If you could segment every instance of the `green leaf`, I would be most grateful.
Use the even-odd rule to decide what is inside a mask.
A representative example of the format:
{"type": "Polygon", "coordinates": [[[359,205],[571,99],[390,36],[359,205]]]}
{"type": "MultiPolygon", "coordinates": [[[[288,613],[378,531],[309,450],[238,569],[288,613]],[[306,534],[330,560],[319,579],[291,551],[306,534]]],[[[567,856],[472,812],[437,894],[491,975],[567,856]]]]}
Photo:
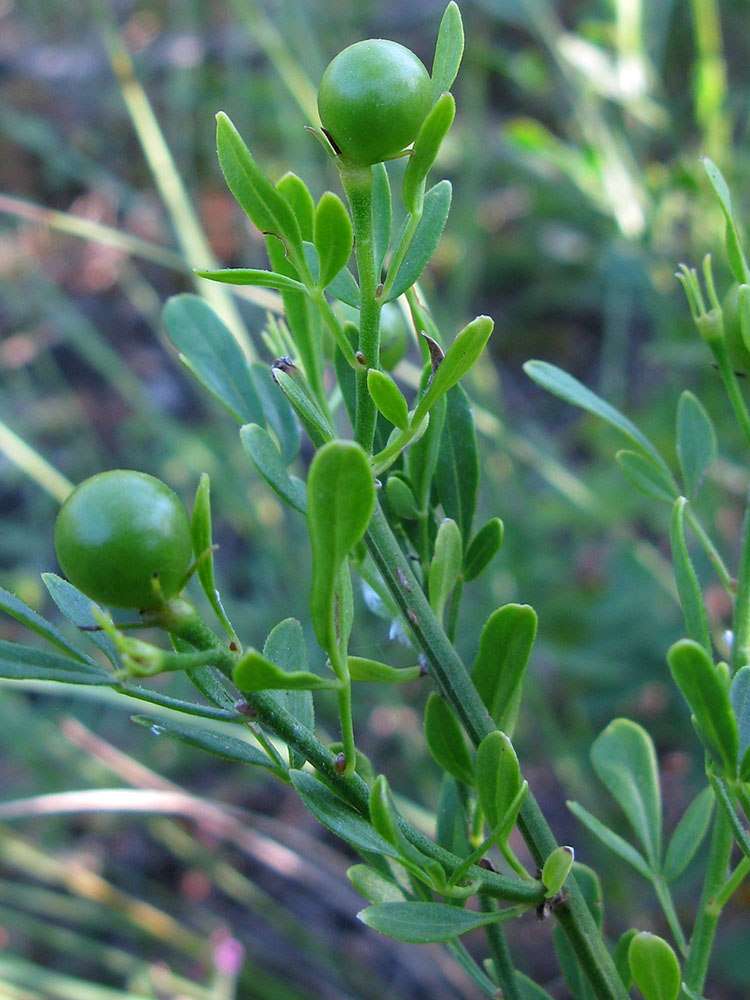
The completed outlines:
{"type": "Polygon", "coordinates": [[[515,976],[516,984],[520,989],[520,994],[521,1000],[554,1000],[554,998],[545,990],[522,972],[515,970],[515,976]]]}
{"type": "Polygon", "coordinates": [[[445,772],[442,780],[437,815],[436,841],[441,846],[460,857],[467,857],[471,852],[469,824],[466,808],[461,791],[455,779],[445,772]]]}
{"type": "Polygon", "coordinates": [[[368,907],[357,914],[358,918],[369,927],[390,938],[411,943],[424,943],[448,941],[470,931],[503,919],[503,910],[492,913],[481,913],[464,910],[448,904],[424,902],[388,902],[368,907]]]}
{"type": "Polygon", "coordinates": [[[674,644],[669,651],[667,658],[670,669],[697,722],[702,740],[707,749],[730,778],[737,773],[738,731],[727,688],[720,674],[703,648],[691,639],[684,639],[674,644]]]}
{"type": "Polygon", "coordinates": [[[458,5],[451,0],[444,13],[440,26],[433,60],[432,75],[433,91],[435,99],[442,93],[449,90],[456,78],[463,54],[464,44],[464,35],[461,15],[458,5]]]}
{"type": "Polygon", "coordinates": [[[413,214],[422,211],[425,180],[438,154],[440,147],[452,124],[455,116],[455,101],[450,93],[441,93],[436,102],[423,122],[414,144],[412,154],[408,159],[403,179],[402,194],[403,202],[407,212],[413,214]]]}
{"type": "Polygon", "coordinates": [[[314,219],[313,241],[318,255],[319,269],[317,283],[320,288],[326,288],[335,277],[346,265],[352,252],[353,244],[353,231],[350,217],[341,199],[334,192],[327,191],[321,196],[316,209],[314,219]]]}
{"type": "Polygon", "coordinates": [[[291,775],[292,783],[306,807],[318,821],[337,836],[362,852],[367,852],[394,858],[398,856],[396,849],[379,835],[368,820],[363,817],[311,774],[305,771],[293,771],[291,775]]]}
{"type": "Polygon", "coordinates": [[[666,473],[660,465],[655,462],[651,456],[647,456],[641,453],[628,450],[617,451],[615,458],[621,470],[632,486],[648,497],[671,505],[680,492],[672,476],[666,473]]]}
{"type": "Polygon", "coordinates": [[[137,715],[131,717],[132,721],[151,730],[157,736],[165,735],[181,743],[209,753],[215,756],[238,763],[264,767],[278,774],[280,770],[279,766],[257,747],[245,740],[213,729],[201,724],[169,720],[159,717],[137,715]]]}
{"type": "Polygon", "coordinates": [[[448,180],[442,180],[425,194],[422,217],[415,231],[407,252],[400,266],[386,301],[391,301],[399,297],[417,281],[436,250],[445,227],[450,209],[453,188],[448,180]]]}
{"type": "Polygon", "coordinates": [[[101,629],[99,623],[92,613],[92,608],[102,611],[95,603],[66,580],[51,572],[42,573],[42,580],[52,599],[62,613],[80,630],[82,635],[103,652],[115,667],[121,667],[119,654],[113,642],[101,629]]]}
{"type": "Polygon", "coordinates": [[[389,508],[399,519],[412,520],[419,518],[419,511],[413,493],[405,480],[397,474],[391,474],[387,480],[385,493],[389,508]]]}
{"type": "MultiPolygon", "coordinates": [[[[355,279],[351,272],[347,268],[343,268],[328,286],[328,293],[340,301],[356,309],[360,308],[360,291],[355,279]]],[[[347,362],[347,367],[350,367],[347,362]]]]}
{"type": "Polygon", "coordinates": [[[389,879],[383,874],[368,865],[358,864],[347,869],[347,876],[355,889],[371,903],[376,904],[404,901],[404,893],[395,882],[389,879]]]}
{"type": "Polygon", "coordinates": [[[254,224],[263,234],[275,234],[285,243],[287,250],[302,253],[302,237],[297,219],[289,203],[258,167],[233,124],[222,111],[216,115],[217,125],[217,149],[220,166],[229,187],[237,201],[254,224]]]}
{"type": "Polygon", "coordinates": [[[210,499],[210,482],[207,473],[202,473],[196,493],[191,524],[194,556],[196,560],[201,560],[197,564],[197,573],[202,589],[217,617],[231,638],[236,640],[236,634],[227,616],[215,583],[213,552],[210,551],[212,547],[212,533],[210,499]]]}
{"type": "Polygon", "coordinates": [[[611,850],[628,863],[645,878],[651,881],[653,877],[653,873],[646,860],[637,849],[608,827],[582,806],[576,802],[568,801],[567,805],[570,810],[582,824],[611,850]]]}
{"type": "Polygon", "coordinates": [[[579,862],[573,862],[572,869],[573,875],[589,910],[600,931],[603,925],[604,912],[603,891],[601,881],[597,873],[591,868],[579,862]]]}
{"type": "Polygon", "coordinates": [[[0,639],[0,677],[15,680],[24,680],[31,679],[64,682],[74,684],[103,685],[111,685],[113,680],[112,674],[100,667],[54,652],[7,641],[0,639]]]}
{"type": "Polygon", "coordinates": [[[698,490],[705,470],[716,460],[717,454],[716,434],[709,414],[695,395],[688,390],[684,390],[680,396],[677,411],[677,454],[685,485],[687,496],[694,498],[698,490]]]}
{"type": "Polygon", "coordinates": [[[744,256],[734,216],[730,192],[725,180],[719,168],[707,157],[702,157],[701,160],[708,179],[719,201],[725,217],[726,225],[725,240],[730,267],[735,278],[740,283],[750,283],[750,271],[744,256]]]}
{"type": "MultiPolygon", "coordinates": [[[[307,651],[302,627],[299,621],[293,618],[287,618],[276,625],[267,636],[263,650],[263,656],[272,663],[289,671],[308,672],[308,665],[307,651]]],[[[310,731],[314,731],[315,719],[313,696],[310,689],[288,689],[276,694],[277,699],[301,725],[310,731]]],[[[290,765],[297,768],[304,766],[305,758],[290,747],[289,751],[290,765]]]]}
{"type": "Polygon", "coordinates": [[[557,924],[553,927],[552,936],[554,949],[562,974],[571,996],[578,1000],[594,1000],[594,995],[585,977],[570,943],[563,932],[561,925],[557,924]]]}
{"type": "Polygon", "coordinates": [[[333,439],[335,435],[328,418],[321,409],[301,371],[286,361],[275,363],[272,370],[274,378],[300,419],[312,442],[317,447],[333,439]]]}
{"type": "MultiPolygon", "coordinates": [[[[653,445],[631,421],[569,374],[547,362],[537,361],[528,361],[523,367],[526,374],[535,382],[553,394],[567,402],[603,419],[622,433],[646,455],[652,457],[666,475],[671,476],[670,470],[653,445]]],[[[674,495],[679,491],[675,488],[674,495]]]]}
{"type": "Polygon", "coordinates": [[[661,796],[657,760],[652,740],[646,731],[636,723],[623,718],[612,721],[594,742],[590,752],[592,765],[597,775],[621,807],[642,845],[650,865],[654,871],[660,869],[661,847],[661,796]]]}
{"type": "Polygon", "coordinates": [[[500,518],[495,517],[488,521],[477,533],[469,544],[464,557],[463,570],[464,581],[468,582],[478,577],[501,548],[504,534],[504,526],[500,518]]]}
{"type": "Polygon", "coordinates": [[[374,253],[376,272],[380,274],[390,242],[392,215],[392,202],[390,184],[385,163],[378,163],[373,166],[372,208],[373,218],[373,231],[374,253]]]}
{"type": "Polygon", "coordinates": [[[288,472],[276,446],[268,433],[261,427],[256,424],[247,424],[240,429],[240,437],[247,452],[260,475],[279,497],[295,509],[302,513],[306,513],[306,487],[302,481],[288,472]]]}
{"type": "Polygon", "coordinates": [[[430,410],[438,399],[446,393],[469,371],[479,358],[493,330],[493,322],[488,316],[479,316],[460,331],[449,348],[435,373],[431,383],[418,405],[412,418],[412,425],[416,426],[430,410]]]}
{"type": "Polygon", "coordinates": [[[561,890],[571,870],[574,860],[574,853],[573,848],[566,846],[559,846],[548,855],[542,870],[541,880],[547,890],[546,894],[547,898],[554,898],[561,890]]]}
{"type": "Polygon", "coordinates": [[[613,960],[618,973],[626,989],[630,989],[633,979],[628,956],[628,952],[630,944],[633,938],[639,933],[637,929],[631,928],[623,933],[618,940],[613,953],[613,960]]]}
{"type": "Polygon", "coordinates": [[[370,793],[369,804],[371,821],[376,831],[389,843],[398,848],[401,840],[395,818],[395,806],[386,776],[381,774],[376,778],[370,793]]]}
{"type": "Polygon", "coordinates": [[[305,285],[299,281],[286,275],[271,271],[260,269],[236,268],[226,268],[222,269],[194,269],[194,273],[199,277],[221,283],[242,286],[256,286],[277,289],[302,292],[306,291],[305,285]]]}
{"type": "Polygon", "coordinates": [[[495,731],[488,734],[481,742],[477,751],[475,769],[477,790],[480,804],[490,829],[494,830],[505,816],[509,807],[521,789],[520,769],[514,749],[508,737],[503,732],[495,731]]]}
{"type": "Polygon", "coordinates": [[[297,220],[303,241],[313,241],[313,224],[315,205],[313,197],[303,180],[292,172],[286,172],[276,184],[276,188],[283,196],[291,208],[297,220]]]}
{"type": "Polygon", "coordinates": [[[427,427],[416,442],[408,448],[407,459],[408,476],[415,502],[420,512],[420,516],[424,516],[427,512],[434,476],[439,454],[440,441],[445,422],[446,403],[444,398],[439,398],[429,414],[427,427]]]}
{"type": "Polygon", "coordinates": [[[409,423],[407,402],[397,385],[389,375],[375,368],[370,368],[367,374],[368,391],[379,412],[392,424],[400,430],[405,430],[409,423]]]}
{"type": "Polygon", "coordinates": [[[750,666],[743,666],[734,676],[730,691],[731,704],[735,715],[738,731],[738,757],[741,767],[741,777],[743,781],[748,781],[750,776],[745,773],[747,769],[745,758],[750,748],[750,666]]]}
{"type": "Polygon", "coordinates": [[[395,668],[381,662],[361,657],[349,656],[348,661],[350,679],[357,682],[400,683],[416,680],[422,676],[422,668],[418,666],[403,668],[395,668]]]}
{"type": "Polygon", "coordinates": [[[666,882],[672,882],[685,870],[697,851],[708,829],[714,803],[714,793],[709,785],[698,794],[682,816],[673,834],[667,847],[662,873],[666,882]]]}
{"type": "Polygon", "coordinates": [[[670,543],[675,576],[679,597],[685,620],[688,637],[701,645],[710,657],[711,651],[711,643],[705,607],[699,583],[687,547],[684,531],[684,511],[688,501],[683,497],[679,497],[674,503],[670,525],[670,543]]]}
{"type": "Polygon", "coordinates": [[[434,692],[429,695],[425,710],[425,734],[428,750],[438,765],[447,773],[463,784],[474,787],[474,767],[461,726],[452,710],[440,696],[434,692]]]}
{"type": "Polygon", "coordinates": [[[59,630],[13,594],[0,587],[0,611],[5,613],[36,634],[79,661],[94,664],[93,660],[81,651],[62,634],[59,630]]]}
{"type": "Polygon", "coordinates": [[[527,605],[508,604],[492,613],[485,624],[481,633],[478,653],[472,669],[472,680],[489,713],[498,725],[502,724],[509,728],[508,722],[513,723],[525,671],[536,634],[537,618],[534,609],[527,605]]]}
{"type": "Polygon", "coordinates": [[[257,650],[250,648],[235,665],[233,672],[233,682],[241,692],[246,693],[268,690],[308,690],[331,689],[338,685],[334,679],[324,678],[307,670],[285,670],[265,658],[257,650]]]}
{"type": "Polygon", "coordinates": [[[446,393],[446,418],[440,442],[435,478],[439,501],[446,516],[455,520],[459,527],[464,547],[468,545],[476,506],[479,481],[479,460],[473,415],[467,394],[461,385],[457,384],[446,393]]]}
{"type": "Polygon", "coordinates": [[[435,542],[434,551],[429,570],[429,598],[435,616],[440,620],[448,597],[459,579],[462,561],[462,544],[460,531],[455,521],[446,517],[439,526],[435,542]]]}
{"type": "Polygon", "coordinates": [[[375,486],[367,455],[360,445],[347,441],[333,441],[323,446],[316,454],[309,471],[307,494],[307,515],[312,549],[313,575],[311,610],[314,628],[320,645],[330,654],[337,644],[335,602],[337,576],[344,560],[365,534],[375,502],[375,486]]]}
{"type": "Polygon", "coordinates": [[[265,423],[264,413],[245,356],[230,331],[207,302],[197,295],[181,294],[169,299],[163,311],[163,320],[168,336],[180,353],[181,360],[194,376],[228,411],[238,423],[265,423]]]}
{"type": "Polygon", "coordinates": [[[258,362],[250,364],[258,393],[260,397],[269,430],[272,431],[279,445],[283,463],[288,466],[298,454],[300,445],[300,436],[299,425],[292,407],[283,392],[279,392],[268,365],[258,362]]]}
{"type": "Polygon", "coordinates": [[[677,1000],[679,993],[682,979],[678,960],[671,946],[659,936],[646,932],[639,932],[630,941],[628,952],[629,962],[634,981],[646,1000],[677,1000]]]}

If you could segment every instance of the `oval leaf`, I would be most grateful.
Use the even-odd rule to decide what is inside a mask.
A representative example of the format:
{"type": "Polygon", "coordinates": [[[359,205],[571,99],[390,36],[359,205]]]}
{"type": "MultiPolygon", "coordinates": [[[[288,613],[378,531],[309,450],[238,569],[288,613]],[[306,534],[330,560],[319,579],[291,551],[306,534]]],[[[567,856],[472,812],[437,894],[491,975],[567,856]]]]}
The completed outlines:
{"type": "Polygon", "coordinates": [[[448,904],[424,902],[388,902],[366,908],[357,914],[358,918],[369,927],[390,938],[411,943],[424,943],[448,941],[470,931],[502,919],[502,911],[491,913],[480,913],[464,910],[448,904]]]}
{"type": "Polygon", "coordinates": [[[688,496],[694,498],[706,469],[715,461],[717,454],[716,434],[709,414],[695,395],[688,390],[684,390],[680,396],[677,411],[677,453],[688,496]]]}
{"type": "Polygon", "coordinates": [[[278,774],[280,770],[279,764],[272,760],[257,747],[245,740],[198,724],[137,715],[132,717],[132,721],[151,730],[157,736],[165,735],[181,743],[233,762],[263,767],[278,774]]]}
{"type": "Polygon", "coordinates": [[[264,413],[245,356],[228,328],[211,307],[199,296],[191,294],[180,294],[169,299],[163,311],[163,320],[168,336],[180,353],[181,359],[200,383],[225,407],[238,423],[265,423],[264,413]]]}
{"type": "Polygon", "coordinates": [[[463,731],[453,711],[441,697],[433,692],[428,699],[425,711],[425,735],[428,749],[433,758],[442,769],[457,780],[471,787],[474,783],[474,766],[465,740],[463,731]]]}
{"type": "Polygon", "coordinates": [[[306,807],[318,821],[337,836],[350,844],[358,850],[395,858],[397,854],[395,848],[380,836],[369,821],[363,817],[311,774],[305,771],[293,771],[291,775],[292,783],[306,807]]]}
{"type": "Polygon", "coordinates": [[[479,358],[493,330],[494,323],[488,316],[479,316],[461,330],[454,340],[434,373],[431,383],[412,416],[412,426],[417,426],[438,400],[454,386],[471,368],[479,358]]]}
{"type": "Polygon", "coordinates": [[[551,899],[560,892],[571,869],[574,861],[574,851],[572,847],[566,846],[560,846],[551,852],[543,866],[541,880],[547,890],[546,896],[551,899]]]}
{"type": "Polygon", "coordinates": [[[285,670],[265,658],[257,650],[251,649],[246,652],[235,666],[233,672],[233,682],[242,693],[250,693],[266,690],[307,690],[330,689],[337,687],[337,682],[304,670],[285,670]]]}
{"type": "Polygon", "coordinates": [[[473,415],[467,394],[461,385],[454,385],[446,395],[446,417],[440,441],[435,479],[439,501],[446,516],[455,520],[460,530],[464,546],[468,545],[476,506],[479,482],[479,459],[473,415]]]}
{"type": "Polygon", "coordinates": [[[266,431],[256,424],[247,424],[240,429],[240,437],[247,452],[260,475],[281,499],[300,512],[305,514],[307,504],[305,483],[289,473],[274,442],[266,431]]]}
{"type": "Polygon", "coordinates": [[[450,182],[444,179],[428,191],[424,198],[423,215],[416,229],[408,250],[400,266],[386,301],[391,301],[399,297],[417,281],[436,250],[445,227],[450,209],[452,190],[450,182]]]}
{"type": "Polygon", "coordinates": [[[680,992],[681,974],[677,957],[669,944],[658,936],[647,932],[640,932],[631,939],[628,949],[628,958],[633,979],[646,1000],[676,1000],[680,992]]]}
{"type": "Polygon", "coordinates": [[[708,829],[714,803],[714,795],[710,785],[696,796],[680,820],[668,844],[663,869],[663,875],[667,883],[675,880],[686,868],[698,849],[708,829]]]}
{"type": "Polygon", "coordinates": [[[508,721],[512,722],[519,697],[523,678],[536,634],[537,616],[533,608],[527,605],[508,604],[492,613],[485,624],[481,633],[478,653],[472,669],[472,679],[482,700],[496,724],[508,727],[508,721]]]}
{"type": "Polygon", "coordinates": [[[289,250],[295,250],[302,255],[302,237],[297,219],[288,202],[258,167],[232,122],[222,111],[216,115],[217,125],[217,149],[220,166],[229,187],[237,201],[257,228],[264,234],[273,234],[281,238],[289,250]]]}
{"type": "MultiPolygon", "coordinates": [[[[601,418],[621,432],[645,454],[652,457],[666,475],[671,476],[668,467],[653,445],[631,421],[572,376],[548,362],[530,361],[524,364],[523,369],[530,378],[548,391],[569,403],[601,418]]],[[[678,491],[675,485],[673,497],[677,495],[678,491]]]]}
{"type": "Polygon", "coordinates": [[[688,501],[683,497],[679,497],[674,505],[670,525],[670,542],[676,582],[685,620],[688,637],[699,643],[711,655],[711,643],[705,607],[697,577],[688,551],[684,533],[684,511],[688,501]]]}
{"type": "Polygon", "coordinates": [[[418,666],[405,668],[395,668],[381,662],[365,658],[350,656],[348,660],[350,678],[352,681],[386,683],[401,683],[419,679],[422,675],[422,668],[418,666]]]}
{"type": "Polygon", "coordinates": [[[375,502],[375,486],[367,455],[360,445],[346,441],[332,441],[321,448],[316,454],[309,471],[307,494],[307,513],[312,552],[313,578],[311,609],[316,635],[323,649],[332,650],[337,644],[335,604],[336,579],[344,559],[365,534],[375,502]]]}
{"type": "Polygon", "coordinates": [[[354,887],[369,902],[375,904],[404,901],[404,893],[395,882],[388,878],[383,874],[366,864],[357,864],[347,869],[347,876],[354,887]]]}
{"type": "Polygon", "coordinates": [[[630,483],[640,492],[652,499],[662,502],[672,504],[678,494],[678,490],[673,478],[669,475],[650,457],[637,452],[622,450],[616,453],[616,460],[621,470],[630,483]]]}
{"type": "Polygon", "coordinates": [[[464,34],[460,11],[457,4],[451,0],[445,11],[440,25],[433,62],[432,73],[433,91],[436,99],[442,93],[450,89],[458,73],[464,49],[464,34]]]}
{"type": "MultiPolygon", "coordinates": [[[[263,656],[272,663],[289,671],[307,672],[308,668],[307,652],[303,630],[299,620],[289,617],[277,624],[267,636],[263,649],[263,656]]],[[[282,692],[277,692],[276,697],[295,719],[308,730],[313,731],[315,724],[314,704],[311,689],[287,689],[282,692]]],[[[306,759],[290,747],[289,752],[291,767],[302,767],[306,759]]]]}
{"type": "Polygon", "coordinates": [[[511,804],[521,789],[520,769],[515,751],[508,737],[503,732],[495,731],[487,735],[478,746],[475,769],[477,789],[480,803],[490,830],[496,829],[505,816],[511,804]]]}
{"type": "Polygon", "coordinates": [[[733,777],[737,772],[738,740],[738,731],[727,688],[722,678],[704,649],[693,640],[684,639],[673,645],[668,654],[667,660],[674,679],[688,703],[698,725],[701,738],[707,749],[729,777],[733,777]]]}
{"type": "Polygon", "coordinates": [[[351,255],[353,244],[353,231],[350,217],[341,199],[334,192],[327,191],[321,197],[316,209],[314,219],[313,241],[317,252],[319,265],[318,284],[319,288],[326,288],[346,265],[351,255]]]}
{"type": "Polygon", "coordinates": [[[313,197],[303,180],[292,172],[286,172],[276,184],[276,188],[283,196],[290,206],[297,220],[303,241],[313,241],[313,222],[315,205],[313,197]]]}
{"type": "Polygon", "coordinates": [[[423,122],[414,144],[413,151],[407,162],[402,189],[402,197],[405,208],[411,214],[422,210],[423,195],[425,180],[438,154],[440,147],[455,118],[455,101],[450,93],[442,93],[423,122]]]}
{"type": "Polygon", "coordinates": [[[478,577],[501,548],[504,534],[504,526],[502,520],[496,517],[487,522],[477,533],[471,541],[465,554],[463,566],[463,579],[468,582],[478,577]]]}
{"type": "Polygon", "coordinates": [[[436,538],[433,557],[429,569],[429,600],[436,617],[442,619],[444,607],[448,597],[459,579],[462,560],[462,544],[460,531],[455,521],[446,517],[440,524],[436,538]]]}
{"type": "Polygon", "coordinates": [[[597,775],[621,807],[642,845],[651,867],[656,871],[660,867],[661,845],[661,797],[657,762],[652,740],[643,728],[628,719],[615,719],[595,740],[590,753],[592,765],[597,775]]]}
{"type": "Polygon", "coordinates": [[[368,391],[379,412],[392,424],[400,430],[406,429],[408,425],[408,408],[406,400],[396,384],[390,376],[376,368],[371,368],[367,374],[368,391]]]}
{"type": "MultiPolygon", "coordinates": [[[[750,747],[750,666],[744,666],[736,674],[732,682],[730,693],[730,699],[735,716],[738,730],[738,758],[740,763],[744,765],[744,760],[750,747]]],[[[748,777],[744,773],[740,776],[747,782],[748,777]]]]}

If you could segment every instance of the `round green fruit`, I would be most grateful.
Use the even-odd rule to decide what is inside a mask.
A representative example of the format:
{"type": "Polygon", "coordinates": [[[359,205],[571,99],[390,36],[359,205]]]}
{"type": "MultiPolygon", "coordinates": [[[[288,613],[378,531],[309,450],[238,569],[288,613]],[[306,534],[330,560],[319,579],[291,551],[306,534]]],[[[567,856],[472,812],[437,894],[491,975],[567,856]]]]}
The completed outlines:
{"type": "Polygon", "coordinates": [[[322,124],[344,158],[361,165],[374,164],[397,155],[415,139],[432,103],[432,83],[426,68],[415,54],[400,44],[382,39],[370,39],[353,44],[338,54],[327,67],[321,81],[318,94],[318,108],[322,124]]]}
{"type": "Polygon", "coordinates": [[[745,373],[750,372],[750,351],[746,345],[742,335],[739,304],[739,285],[735,282],[729,289],[722,303],[723,322],[726,346],[733,365],[738,372],[745,373]]]}
{"type": "Polygon", "coordinates": [[[144,610],[156,608],[160,604],[153,582],[156,577],[163,597],[168,599],[177,593],[190,563],[192,551],[191,525],[186,509],[177,495],[161,481],[144,473],[127,470],[114,470],[94,475],[76,487],[63,504],[55,524],[55,549],[62,570],[73,585],[92,600],[107,606],[144,610]]]}

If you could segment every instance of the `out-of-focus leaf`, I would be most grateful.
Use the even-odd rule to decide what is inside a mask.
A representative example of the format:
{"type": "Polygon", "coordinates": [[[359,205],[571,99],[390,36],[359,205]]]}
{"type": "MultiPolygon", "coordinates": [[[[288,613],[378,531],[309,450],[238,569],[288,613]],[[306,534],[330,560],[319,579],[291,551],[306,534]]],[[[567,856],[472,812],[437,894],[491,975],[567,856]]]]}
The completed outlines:
{"type": "Polygon", "coordinates": [[[471,541],[464,556],[463,573],[464,580],[468,582],[478,577],[497,553],[502,545],[504,530],[503,522],[498,518],[492,518],[479,530],[471,541]]]}
{"type": "Polygon", "coordinates": [[[446,417],[441,439],[435,478],[440,503],[446,516],[456,521],[462,537],[464,549],[468,546],[476,506],[479,480],[479,461],[474,421],[468,397],[462,386],[457,383],[446,395],[446,417]]]}
{"type": "Polygon", "coordinates": [[[307,505],[305,484],[297,477],[290,474],[287,470],[276,446],[268,433],[261,427],[256,424],[249,424],[241,427],[240,434],[243,445],[260,475],[281,499],[300,512],[305,514],[307,505]]]}
{"type": "Polygon", "coordinates": [[[710,785],[698,794],[682,816],[667,846],[663,868],[664,879],[668,882],[674,881],[685,870],[699,848],[708,829],[714,803],[714,795],[710,785]]]}
{"type": "Polygon", "coordinates": [[[446,224],[451,205],[452,189],[450,181],[442,180],[424,195],[423,214],[396,276],[386,301],[391,301],[399,297],[417,281],[436,250],[446,224]]]}
{"type": "Polygon", "coordinates": [[[688,637],[700,644],[710,657],[711,651],[711,643],[705,607],[698,579],[688,552],[684,531],[684,511],[688,501],[683,497],[679,497],[674,503],[670,526],[670,543],[675,576],[681,605],[685,620],[688,637]]]}
{"type": "Polygon", "coordinates": [[[616,453],[616,460],[621,470],[630,483],[640,492],[652,499],[665,503],[672,504],[678,495],[678,490],[671,475],[666,474],[662,468],[652,458],[641,453],[628,450],[621,450],[616,453]]]}
{"type": "Polygon", "coordinates": [[[642,845],[652,870],[659,870],[661,855],[661,798],[658,768],[653,742],[647,732],[642,727],[627,719],[616,719],[597,737],[591,748],[591,762],[597,775],[621,807],[642,845]]]}
{"type": "Polygon", "coordinates": [[[709,414],[695,395],[688,390],[684,390],[680,396],[677,411],[677,453],[688,497],[695,497],[705,470],[715,461],[717,454],[716,434],[709,414]]]}
{"type": "Polygon", "coordinates": [[[438,765],[447,773],[462,783],[472,787],[474,783],[474,767],[461,726],[452,710],[440,696],[433,692],[428,699],[425,711],[425,733],[428,750],[438,765]]]}
{"type": "Polygon", "coordinates": [[[181,359],[194,376],[228,411],[238,423],[266,423],[263,409],[246,359],[232,334],[208,303],[199,296],[186,293],[169,298],[163,312],[163,319],[169,338],[180,352],[181,359]]]}

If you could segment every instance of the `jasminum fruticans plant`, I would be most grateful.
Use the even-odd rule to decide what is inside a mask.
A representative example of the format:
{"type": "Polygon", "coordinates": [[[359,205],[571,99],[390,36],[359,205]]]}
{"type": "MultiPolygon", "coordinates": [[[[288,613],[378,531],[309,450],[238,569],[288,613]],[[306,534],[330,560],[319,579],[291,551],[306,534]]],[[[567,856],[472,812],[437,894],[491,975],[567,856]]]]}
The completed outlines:
{"type": "MultiPolygon", "coordinates": [[[[416,285],[440,241],[450,208],[451,185],[427,181],[456,110],[450,91],[464,51],[460,9],[451,2],[441,22],[431,72],[404,46],[379,39],[357,43],[336,56],[322,78],[318,104],[322,128],[310,127],[336,170],[346,201],[330,190],[315,201],[304,181],[291,172],[271,183],[226,115],[217,115],[217,153],[227,184],[254,226],[265,235],[270,268],[199,271],[208,280],[276,289],[284,302],[284,320],[269,322],[264,338],[275,359],[270,370],[249,364],[229,329],[203,299],[189,294],[170,299],[164,311],[165,328],[188,368],[239,424],[242,446],[265,483],[308,525],[312,571],[310,619],[326,668],[318,672],[298,620],[279,621],[260,649],[246,643],[225,612],[215,581],[208,477],[198,484],[191,519],[173,492],[152,478],[126,469],[103,473],[81,483],[61,508],[54,539],[66,579],[47,573],[44,581],[59,608],[98,649],[93,655],[6,591],[1,608],[50,643],[51,651],[3,641],[0,675],[102,685],[153,707],[135,720],[196,748],[266,770],[293,788],[313,815],[363,856],[348,875],[368,903],[358,916],[371,928],[408,943],[443,942],[485,996],[537,1000],[551,995],[519,970],[504,935],[503,922],[526,917],[555,920],[554,946],[562,973],[575,999],[625,1000],[634,984],[646,1000],[702,997],[717,921],[750,867],[750,840],[739,812],[750,816],[750,527],[746,526],[736,581],[698,518],[694,504],[704,471],[717,453],[711,419],[695,395],[683,393],[678,408],[677,452],[681,479],[630,421],[562,371],[534,361],[526,369],[536,382],[617,426],[631,446],[616,457],[627,478],[648,496],[672,505],[670,540],[687,635],[669,651],[668,662],[706,754],[706,784],[664,846],[658,766],[651,737],[636,723],[618,718],[594,741],[592,767],[625,813],[636,844],[574,802],[570,808],[586,827],[652,884],[672,941],[634,927],[613,944],[606,936],[600,878],[557,841],[523,773],[512,740],[537,623],[532,607],[512,603],[491,611],[478,639],[477,658],[467,667],[454,646],[463,591],[481,575],[501,547],[504,526],[496,516],[475,530],[479,467],[472,407],[461,381],[481,359],[494,323],[482,315],[445,340],[416,285]],[[428,750],[443,773],[433,838],[411,823],[395,804],[388,777],[358,749],[352,707],[357,683],[364,681],[391,684],[417,680],[429,689],[423,722],[428,750]],[[355,620],[352,571],[377,598],[386,618],[398,620],[413,649],[414,665],[404,668],[349,653],[355,620]],[[731,646],[723,663],[686,545],[689,526],[735,604],[731,646]],[[404,300],[424,365],[420,385],[405,392],[390,372],[407,346],[403,338],[380,335],[394,300],[404,300]],[[702,893],[689,927],[674,905],[671,888],[711,830],[702,893]],[[329,746],[316,733],[314,693],[323,689],[336,694],[341,739],[329,746]],[[183,670],[204,699],[185,702],[152,689],[141,679],[168,670],[183,670]],[[108,615],[109,606],[138,612],[132,623],[162,628],[172,641],[170,650],[135,638],[108,615]],[[219,623],[213,629],[182,593],[189,576],[196,575],[219,623]],[[479,928],[486,936],[486,959],[478,963],[462,944],[460,936],[479,928]],[[301,479],[298,461],[301,427],[315,451],[301,479]],[[517,829],[533,861],[530,869],[510,846],[517,829]],[[394,192],[389,162],[405,159],[401,189],[394,192]],[[403,221],[394,231],[392,208],[397,195],[403,221]],[[735,842],[743,860],[729,868],[735,842]]],[[[696,275],[684,268],[682,276],[696,323],[711,349],[750,444],[750,419],[730,361],[728,304],[721,312],[708,265],[705,272],[711,307],[706,309],[696,275]]],[[[739,346],[750,350],[750,288],[726,186],[714,166],[706,166],[728,219],[730,260],[738,283],[739,346]]]]}

